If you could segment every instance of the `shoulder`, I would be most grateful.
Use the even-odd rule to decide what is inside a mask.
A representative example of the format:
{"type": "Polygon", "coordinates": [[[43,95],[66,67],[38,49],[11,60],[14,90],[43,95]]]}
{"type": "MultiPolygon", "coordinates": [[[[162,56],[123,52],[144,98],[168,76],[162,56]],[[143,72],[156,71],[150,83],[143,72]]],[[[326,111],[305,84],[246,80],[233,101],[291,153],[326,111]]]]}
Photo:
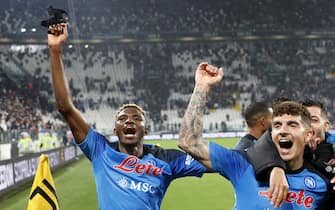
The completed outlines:
{"type": "Polygon", "coordinates": [[[84,140],[91,139],[100,139],[107,140],[107,139],[104,135],[92,128],[90,128],[86,136],[86,139],[84,140]]]}
{"type": "Polygon", "coordinates": [[[331,144],[335,144],[335,134],[334,133],[326,132],[326,142],[331,144]]]}
{"type": "Polygon", "coordinates": [[[249,134],[248,134],[244,136],[238,141],[238,142],[235,147],[236,150],[244,151],[250,147],[255,143],[257,139],[253,136],[249,134]]]}
{"type": "Polygon", "coordinates": [[[238,150],[234,149],[226,148],[216,143],[212,142],[210,142],[209,147],[210,158],[212,162],[212,165],[214,162],[218,162],[220,164],[226,163],[247,162],[249,165],[248,159],[245,152],[243,151],[238,150]]]}
{"type": "Polygon", "coordinates": [[[304,169],[301,173],[304,178],[304,184],[310,188],[309,184],[313,184],[313,182],[318,183],[317,187],[320,188],[317,190],[324,189],[324,190],[328,189],[330,182],[330,180],[312,164],[310,162],[306,161],[304,163],[304,169]],[[321,184],[322,183],[324,184],[321,184]]]}
{"type": "Polygon", "coordinates": [[[240,141],[246,141],[251,142],[258,139],[255,138],[255,137],[250,134],[247,134],[241,138],[240,141]]]}
{"type": "Polygon", "coordinates": [[[325,143],[326,142],[319,144],[316,150],[312,153],[307,151],[305,152],[305,156],[307,161],[311,166],[310,168],[317,173],[319,173],[329,179],[333,178],[335,174],[335,152],[333,146],[333,144],[325,143]]]}
{"type": "Polygon", "coordinates": [[[247,176],[254,177],[254,170],[247,158],[245,152],[232,149],[226,148],[213,142],[210,142],[210,159],[213,171],[219,173],[226,178],[231,181],[234,185],[239,182],[242,176],[247,176]]]}

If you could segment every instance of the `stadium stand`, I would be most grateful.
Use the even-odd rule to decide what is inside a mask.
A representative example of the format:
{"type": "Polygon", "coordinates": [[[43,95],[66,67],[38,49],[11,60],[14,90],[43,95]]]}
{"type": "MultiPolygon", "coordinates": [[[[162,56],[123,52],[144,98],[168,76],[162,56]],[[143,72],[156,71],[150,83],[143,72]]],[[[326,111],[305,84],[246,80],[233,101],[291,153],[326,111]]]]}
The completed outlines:
{"type": "MultiPolygon", "coordinates": [[[[241,129],[242,122],[240,114],[246,105],[255,100],[265,100],[269,102],[278,95],[289,95],[296,99],[302,99],[308,96],[324,96],[325,102],[330,109],[333,105],[332,91],[325,91],[333,88],[333,68],[332,60],[335,54],[331,51],[333,44],[330,40],[327,45],[322,43],[325,41],[295,40],[278,41],[257,41],[239,44],[235,42],[229,43],[211,43],[139,44],[112,46],[95,45],[85,50],[82,56],[76,57],[76,52],[71,50],[65,53],[64,60],[73,95],[76,99],[77,106],[86,111],[88,116],[97,116],[97,119],[91,119],[97,124],[98,128],[107,128],[110,124],[101,116],[114,116],[113,113],[119,104],[131,102],[139,103],[148,110],[155,131],[167,129],[167,124],[179,124],[190,93],[193,82],[194,69],[198,63],[204,60],[224,66],[226,77],[223,83],[218,87],[209,103],[208,112],[209,116],[213,116],[213,123],[218,120],[226,122],[229,129],[241,129]],[[235,122],[228,122],[225,115],[229,115],[235,122]],[[327,52],[327,59],[322,58],[327,52]],[[227,109],[221,113],[220,109],[227,109]],[[306,77],[301,79],[302,74],[306,77]]],[[[12,49],[8,46],[2,48],[4,54],[11,54],[11,59],[7,59],[6,65],[23,67],[32,80],[25,81],[27,87],[31,87],[34,91],[25,90],[29,96],[36,93],[42,102],[32,106],[39,107],[45,113],[54,109],[50,81],[49,65],[46,58],[45,49],[35,52],[27,50],[23,53],[12,49]]],[[[209,125],[204,127],[209,130],[209,125]]]]}
{"type": "MultiPolygon", "coordinates": [[[[69,45],[64,54],[64,63],[75,104],[98,129],[110,130],[115,110],[123,103],[133,102],[141,105],[148,111],[151,130],[155,132],[162,131],[177,132],[193,83],[194,70],[199,62],[204,61],[225,67],[225,80],[212,94],[206,114],[205,129],[209,131],[244,130],[241,113],[251,101],[262,100],[270,102],[277,96],[291,96],[296,99],[307,97],[321,97],[329,110],[334,109],[334,77],[334,40],[328,37],[315,39],[306,38],[297,40],[288,36],[282,39],[267,38],[267,34],[279,31],[285,34],[298,34],[302,31],[313,31],[323,34],[333,29],[334,17],[330,1],[310,1],[306,5],[306,0],[290,1],[250,1],[246,5],[243,0],[203,2],[187,0],[183,1],[172,0],[167,2],[152,0],[139,1],[130,0],[96,1],[80,0],[76,1],[60,0],[54,6],[68,10],[71,24],[70,33],[76,39],[86,38],[108,40],[104,43],[69,45]],[[132,37],[139,39],[144,36],[163,37],[167,36],[180,37],[191,34],[196,34],[201,36],[226,34],[251,34],[256,32],[263,35],[255,39],[214,41],[207,39],[192,41],[177,39],[171,42],[165,41],[149,42],[109,43],[109,39],[115,37],[132,37]],[[172,8],[166,4],[177,6],[172,8]]],[[[0,55],[2,95],[2,114],[1,127],[10,130],[14,128],[12,105],[24,101],[24,112],[30,120],[21,120],[16,127],[25,129],[59,127],[63,129],[61,119],[55,109],[50,80],[50,73],[47,47],[45,43],[29,44],[0,44],[0,55]],[[35,116],[28,116],[31,111],[35,116]]],[[[46,33],[39,25],[42,16],[47,18],[46,9],[53,1],[34,0],[30,1],[14,0],[4,2],[0,11],[1,23],[0,35],[15,40],[29,37],[45,39],[46,33]]],[[[329,118],[334,119],[333,112],[329,118]]]]}
{"type": "Polygon", "coordinates": [[[137,103],[147,111],[152,139],[175,139],[194,84],[194,71],[199,62],[206,61],[212,64],[223,67],[225,74],[223,81],[212,92],[205,112],[204,121],[205,137],[218,137],[228,137],[233,133],[235,138],[243,136],[246,127],[241,114],[251,102],[261,100],[270,103],[277,97],[287,97],[299,100],[307,97],[321,100],[327,108],[331,122],[335,122],[335,92],[335,54],[334,47],[335,27],[334,4],[332,0],[319,1],[315,0],[255,0],[213,1],[175,0],[162,1],[158,0],[56,0],[12,0],[1,2],[0,15],[0,172],[0,197],[24,182],[30,182],[37,165],[38,152],[46,152],[50,157],[53,169],[73,161],[83,154],[71,144],[73,137],[57,110],[50,81],[50,71],[49,56],[46,41],[46,29],[40,26],[40,21],[48,17],[47,10],[49,5],[67,10],[70,24],[69,30],[70,36],[64,51],[63,60],[74,103],[83,113],[92,126],[108,136],[112,142],[114,116],[119,106],[124,103],[137,103]],[[31,138],[33,143],[31,147],[24,143],[26,138],[31,138]]]}
{"type": "Polygon", "coordinates": [[[15,0],[3,2],[0,15],[1,19],[1,33],[19,34],[22,28],[27,28],[27,33],[31,33],[30,28],[36,28],[41,18],[41,14],[46,14],[46,8],[50,5],[57,6],[69,11],[69,15],[72,19],[74,24],[72,30],[83,32],[81,36],[108,36],[126,34],[169,33],[199,33],[203,32],[212,33],[218,33],[226,31],[275,31],[309,29],[324,30],[334,26],[333,3],[329,0],[320,2],[316,0],[298,0],[294,1],[284,0],[279,2],[274,0],[260,1],[262,0],[251,0],[247,2],[242,0],[228,1],[198,1],[186,0],[182,1],[174,0],[167,1],[149,0],[138,1],[130,0],[114,0],[110,1],[102,0],[91,1],[87,0],[60,0],[56,2],[49,0],[35,0],[31,1],[15,0]]]}

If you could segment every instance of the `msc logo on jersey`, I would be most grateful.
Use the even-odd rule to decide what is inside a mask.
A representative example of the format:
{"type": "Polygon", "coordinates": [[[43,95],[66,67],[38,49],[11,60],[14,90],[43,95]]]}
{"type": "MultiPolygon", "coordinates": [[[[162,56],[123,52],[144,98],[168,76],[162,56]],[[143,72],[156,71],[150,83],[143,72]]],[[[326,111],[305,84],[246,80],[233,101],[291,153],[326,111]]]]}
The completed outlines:
{"type": "Polygon", "coordinates": [[[153,194],[156,192],[156,187],[148,183],[144,182],[136,182],[133,180],[129,181],[125,178],[123,177],[118,180],[119,187],[126,188],[143,192],[147,192],[153,194]]]}
{"type": "Polygon", "coordinates": [[[308,176],[304,178],[304,183],[307,187],[311,189],[315,189],[317,184],[316,183],[315,179],[313,178],[314,177],[308,176]]]}

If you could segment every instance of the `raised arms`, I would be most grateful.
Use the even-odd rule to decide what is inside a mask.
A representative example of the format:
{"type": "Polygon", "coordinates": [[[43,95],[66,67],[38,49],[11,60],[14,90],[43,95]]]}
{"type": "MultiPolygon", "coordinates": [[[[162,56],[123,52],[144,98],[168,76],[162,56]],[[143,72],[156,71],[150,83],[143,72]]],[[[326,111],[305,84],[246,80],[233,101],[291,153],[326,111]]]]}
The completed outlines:
{"type": "Polygon", "coordinates": [[[195,81],[195,87],[188,106],[186,110],[180,130],[179,134],[178,145],[179,147],[199,161],[204,165],[210,170],[212,168],[209,155],[209,146],[207,141],[203,141],[202,137],[203,127],[203,115],[207,97],[211,87],[221,81],[223,76],[223,72],[221,68],[219,69],[213,66],[207,65],[205,72],[202,67],[204,63],[198,65],[196,72],[195,81]]]}
{"type": "Polygon", "coordinates": [[[48,44],[50,55],[50,59],[52,74],[52,82],[57,105],[58,110],[63,116],[69,125],[77,143],[81,143],[85,138],[89,130],[89,126],[77,108],[73,105],[68,85],[64,71],[62,59],[62,47],[68,37],[67,26],[66,24],[59,24],[54,26],[49,28],[49,29],[52,34],[48,34],[48,44]]]}

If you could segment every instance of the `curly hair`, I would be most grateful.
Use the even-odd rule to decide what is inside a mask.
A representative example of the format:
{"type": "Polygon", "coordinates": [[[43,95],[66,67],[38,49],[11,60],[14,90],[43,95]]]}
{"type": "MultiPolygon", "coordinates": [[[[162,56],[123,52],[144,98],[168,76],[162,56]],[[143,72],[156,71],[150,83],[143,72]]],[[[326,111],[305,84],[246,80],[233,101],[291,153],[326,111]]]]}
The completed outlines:
{"type": "Polygon", "coordinates": [[[294,116],[300,116],[303,122],[309,127],[310,127],[311,123],[311,117],[310,113],[304,105],[298,102],[294,101],[283,101],[285,102],[277,103],[273,108],[273,117],[280,116],[286,114],[294,116]]]}

